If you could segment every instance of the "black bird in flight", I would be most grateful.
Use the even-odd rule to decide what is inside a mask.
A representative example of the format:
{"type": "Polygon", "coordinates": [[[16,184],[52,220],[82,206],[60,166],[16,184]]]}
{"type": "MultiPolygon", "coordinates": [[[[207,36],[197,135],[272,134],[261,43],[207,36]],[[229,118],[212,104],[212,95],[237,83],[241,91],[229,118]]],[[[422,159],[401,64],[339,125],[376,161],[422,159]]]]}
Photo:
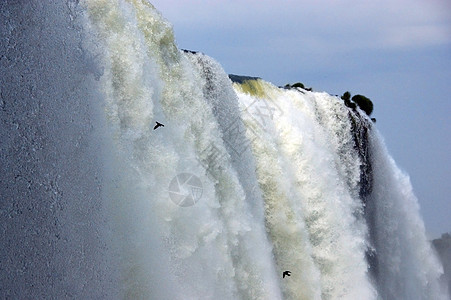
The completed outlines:
{"type": "Polygon", "coordinates": [[[284,271],[283,274],[283,278],[285,278],[285,276],[291,276],[291,272],[289,271],[284,271]]]}
{"type": "Polygon", "coordinates": [[[154,128],[152,129],[155,130],[160,127],[164,127],[164,125],[158,122],[156,122],[156,124],[154,128]]]}

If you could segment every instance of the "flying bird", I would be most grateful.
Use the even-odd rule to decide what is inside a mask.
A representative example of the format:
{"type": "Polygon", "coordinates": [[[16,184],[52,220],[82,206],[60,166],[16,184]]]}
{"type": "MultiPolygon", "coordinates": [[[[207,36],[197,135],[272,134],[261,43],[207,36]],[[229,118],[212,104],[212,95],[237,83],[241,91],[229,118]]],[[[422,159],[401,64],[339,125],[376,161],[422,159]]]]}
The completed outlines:
{"type": "Polygon", "coordinates": [[[154,128],[152,129],[155,130],[160,127],[164,127],[164,125],[158,122],[156,122],[156,124],[154,128]]]}
{"type": "Polygon", "coordinates": [[[285,276],[291,276],[291,272],[289,271],[284,271],[283,274],[283,278],[285,278],[285,276]]]}

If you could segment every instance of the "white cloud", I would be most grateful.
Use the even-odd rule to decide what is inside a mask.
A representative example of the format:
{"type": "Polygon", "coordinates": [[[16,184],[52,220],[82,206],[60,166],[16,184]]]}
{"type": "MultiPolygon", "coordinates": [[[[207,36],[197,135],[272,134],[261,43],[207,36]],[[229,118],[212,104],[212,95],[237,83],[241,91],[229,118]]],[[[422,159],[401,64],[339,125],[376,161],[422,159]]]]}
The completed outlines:
{"type": "MultiPolygon", "coordinates": [[[[334,1],[330,0],[310,1],[286,1],[282,2],[273,0],[259,1],[241,1],[236,0],[222,1],[208,1],[192,0],[188,1],[154,0],[152,3],[174,24],[176,33],[183,30],[183,34],[194,35],[201,34],[205,31],[215,32],[217,36],[226,35],[234,35],[237,47],[250,36],[254,36],[271,41],[275,39],[292,41],[294,47],[301,44],[308,48],[316,48],[319,52],[326,48],[337,47],[332,51],[346,51],[350,49],[419,47],[451,43],[451,11],[444,10],[446,0],[432,0],[428,2],[423,0],[392,0],[372,1],[352,0],[334,1]]],[[[229,44],[230,39],[225,38],[229,44]]]]}
{"type": "Polygon", "coordinates": [[[407,26],[400,26],[392,28],[388,28],[387,31],[382,38],[383,44],[387,47],[391,48],[406,47],[411,47],[432,46],[445,44],[450,43],[450,39],[451,35],[445,30],[439,26],[435,25],[409,25],[407,26]]]}

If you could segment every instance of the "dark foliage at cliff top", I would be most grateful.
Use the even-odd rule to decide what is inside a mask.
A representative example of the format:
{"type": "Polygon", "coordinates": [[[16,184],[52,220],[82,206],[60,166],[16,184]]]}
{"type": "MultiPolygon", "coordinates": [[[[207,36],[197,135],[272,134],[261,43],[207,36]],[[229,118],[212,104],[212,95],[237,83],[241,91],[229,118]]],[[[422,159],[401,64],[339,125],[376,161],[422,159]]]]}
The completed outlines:
{"type": "Polygon", "coordinates": [[[373,105],[372,101],[368,98],[362,95],[356,95],[352,97],[352,101],[353,101],[369,116],[370,116],[373,110],[373,105]]]}
{"type": "Polygon", "coordinates": [[[287,84],[282,88],[289,89],[296,88],[300,88],[306,90],[306,91],[310,91],[314,90],[310,87],[305,87],[304,83],[298,82],[293,84],[291,85],[292,84],[287,84]]]}
{"type": "MultiPolygon", "coordinates": [[[[352,109],[356,109],[357,106],[362,110],[369,116],[372,114],[374,106],[371,100],[365,96],[357,94],[351,97],[351,92],[347,91],[340,97],[344,102],[346,106],[352,109]]],[[[245,81],[261,79],[260,77],[256,77],[239,75],[230,74],[228,75],[232,82],[243,84],[245,81]]],[[[302,82],[298,82],[293,84],[287,84],[282,88],[289,89],[296,88],[300,88],[308,91],[312,91],[312,88],[306,88],[302,82]]],[[[377,120],[373,117],[371,120],[374,122],[377,120]]]]}
{"type": "MultiPolygon", "coordinates": [[[[373,110],[373,105],[372,101],[368,98],[362,95],[354,95],[351,99],[351,93],[347,90],[341,97],[347,107],[354,109],[355,109],[357,104],[361,110],[362,109],[368,116],[370,116],[373,110]]],[[[373,122],[375,122],[375,120],[373,117],[373,122]]]]}

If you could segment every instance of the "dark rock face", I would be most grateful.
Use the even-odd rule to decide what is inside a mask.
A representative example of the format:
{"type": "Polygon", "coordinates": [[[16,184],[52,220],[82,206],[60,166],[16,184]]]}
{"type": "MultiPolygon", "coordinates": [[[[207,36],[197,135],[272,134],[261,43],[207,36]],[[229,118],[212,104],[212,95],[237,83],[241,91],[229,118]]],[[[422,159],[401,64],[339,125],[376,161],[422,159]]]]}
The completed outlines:
{"type": "Polygon", "coordinates": [[[354,146],[363,164],[360,167],[360,190],[359,194],[365,205],[368,195],[370,195],[372,191],[373,179],[372,166],[370,156],[371,155],[369,145],[369,132],[371,129],[371,123],[367,121],[367,119],[357,113],[353,113],[349,112],[349,117],[351,121],[351,129],[353,134],[354,146]]]}
{"type": "Polygon", "coordinates": [[[366,252],[366,257],[369,267],[371,276],[376,279],[378,278],[378,266],[377,253],[374,247],[375,227],[376,226],[374,217],[375,213],[375,207],[374,203],[369,203],[369,199],[373,189],[373,166],[371,162],[371,153],[370,148],[369,135],[372,125],[366,118],[358,113],[354,109],[350,108],[349,114],[349,118],[351,122],[351,130],[353,134],[354,147],[360,158],[362,163],[360,167],[360,185],[359,194],[364,206],[364,217],[368,226],[370,245],[366,252]]]}
{"type": "Polygon", "coordinates": [[[448,294],[451,295],[451,233],[442,234],[441,238],[432,240],[432,243],[444,268],[444,273],[441,278],[443,286],[448,287],[448,294]]]}
{"type": "Polygon", "coordinates": [[[0,1],[0,197],[0,299],[72,298],[85,299],[102,299],[115,297],[107,245],[102,229],[106,220],[102,210],[101,165],[97,156],[98,148],[94,117],[97,97],[92,84],[101,74],[81,46],[82,34],[77,21],[77,1],[0,1]]]}
{"type": "Polygon", "coordinates": [[[200,52],[186,49],[181,49],[181,51],[183,51],[185,53],[193,54],[197,54],[200,52]]]}
{"type": "Polygon", "coordinates": [[[261,78],[257,77],[245,76],[239,75],[230,74],[228,75],[232,82],[235,82],[241,84],[248,80],[257,80],[261,78]]]}

